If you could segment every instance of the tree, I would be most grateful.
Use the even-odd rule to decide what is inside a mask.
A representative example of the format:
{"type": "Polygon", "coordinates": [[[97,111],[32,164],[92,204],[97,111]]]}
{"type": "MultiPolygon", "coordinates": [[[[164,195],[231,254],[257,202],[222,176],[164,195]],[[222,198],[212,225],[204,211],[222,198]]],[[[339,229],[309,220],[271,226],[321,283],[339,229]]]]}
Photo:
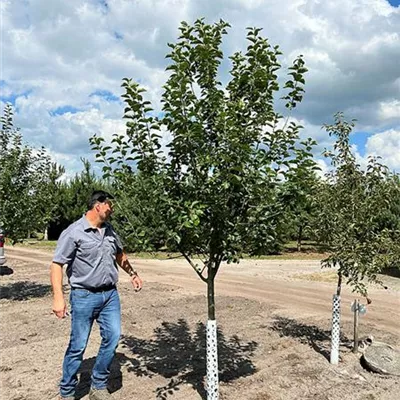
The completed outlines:
{"type": "MultiPolygon", "coordinates": [[[[98,161],[103,163],[104,176],[112,179],[114,185],[128,188],[135,175],[147,183],[150,197],[157,199],[157,208],[153,210],[163,222],[165,241],[178,249],[207,287],[208,311],[207,338],[207,373],[208,399],[218,398],[218,385],[214,280],[222,263],[238,262],[245,248],[259,255],[274,241],[276,234],[275,228],[283,210],[277,195],[277,187],[293,167],[294,151],[307,152],[298,142],[299,126],[285,118],[275,110],[275,101],[280,89],[278,78],[280,52],[278,46],[273,47],[260,35],[261,29],[253,28],[248,30],[247,39],[249,44],[246,53],[237,52],[231,58],[230,82],[224,87],[219,78],[219,70],[223,57],[221,43],[229,25],[223,21],[210,25],[198,19],[193,26],[182,23],[180,29],[181,34],[176,44],[169,44],[171,64],[167,68],[171,73],[165,85],[162,97],[163,115],[156,117],[150,103],[143,98],[144,89],[130,79],[123,79],[124,97],[126,105],[124,118],[128,120],[126,134],[116,134],[111,144],[107,145],[102,137],[95,136],[90,140],[98,161]],[[160,144],[161,126],[172,134],[167,158],[162,151],[160,144]]],[[[284,84],[289,93],[282,98],[290,111],[302,100],[305,68],[302,57],[298,57],[289,69],[290,79],[284,84]]]]}
{"type": "Polygon", "coordinates": [[[282,193],[281,197],[286,210],[286,220],[284,225],[287,231],[296,238],[297,245],[297,251],[302,251],[302,243],[306,230],[310,228],[311,221],[315,212],[315,196],[318,185],[319,179],[316,173],[319,168],[312,156],[312,150],[316,143],[313,139],[303,142],[305,149],[295,150],[295,156],[292,162],[295,166],[295,168],[290,169],[286,175],[285,181],[280,189],[282,193]]]}
{"type": "Polygon", "coordinates": [[[381,164],[377,158],[370,157],[366,171],[362,170],[353,153],[349,140],[350,134],[354,126],[354,121],[347,122],[341,112],[335,115],[335,124],[325,126],[328,133],[337,138],[332,152],[326,152],[326,156],[330,157],[333,169],[327,176],[327,180],[320,183],[317,220],[318,221],[317,232],[320,240],[327,244],[330,251],[329,255],[322,263],[323,267],[337,268],[338,276],[337,290],[334,301],[331,362],[336,364],[338,360],[338,354],[340,323],[340,298],[343,279],[352,287],[354,291],[366,297],[368,282],[377,282],[379,273],[384,268],[393,264],[399,256],[397,243],[399,236],[398,226],[390,226],[388,220],[384,221],[381,215],[390,214],[392,198],[394,188],[392,184],[394,178],[385,166],[381,164]]]}
{"type": "Polygon", "coordinates": [[[47,237],[47,233],[50,223],[55,217],[57,209],[57,202],[60,186],[58,181],[59,179],[65,171],[63,167],[52,161],[43,146],[35,155],[35,160],[33,160],[33,165],[32,178],[35,186],[31,192],[31,204],[30,211],[31,215],[36,215],[35,219],[37,222],[35,229],[40,232],[45,232],[45,238],[47,237]]]}
{"type": "Polygon", "coordinates": [[[22,135],[19,130],[13,127],[13,113],[11,105],[5,105],[4,114],[1,118],[0,143],[0,224],[13,243],[26,237],[30,232],[37,231],[43,232],[52,217],[53,209],[53,188],[57,180],[64,172],[63,168],[52,162],[50,157],[43,148],[37,150],[24,144],[22,135]]]}

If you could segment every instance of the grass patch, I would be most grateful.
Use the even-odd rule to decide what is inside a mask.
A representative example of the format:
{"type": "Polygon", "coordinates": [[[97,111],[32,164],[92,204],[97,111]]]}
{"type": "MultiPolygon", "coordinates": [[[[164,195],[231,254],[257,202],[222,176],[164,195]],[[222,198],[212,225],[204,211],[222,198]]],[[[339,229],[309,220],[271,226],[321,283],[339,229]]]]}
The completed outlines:
{"type": "Polygon", "coordinates": [[[14,245],[16,247],[21,247],[26,248],[39,249],[54,250],[56,247],[57,241],[53,240],[49,241],[33,239],[25,239],[25,240],[21,242],[14,245]]]}
{"type": "Polygon", "coordinates": [[[318,253],[292,252],[283,252],[283,253],[275,255],[252,256],[247,256],[243,257],[244,259],[275,260],[321,260],[327,257],[327,253],[318,253]]]}
{"type": "Polygon", "coordinates": [[[184,258],[180,253],[168,252],[138,252],[134,253],[129,253],[131,257],[135,258],[144,259],[155,259],[159,260],[180,259],[184,259],[184,258]]]}
{"type": "Polygon", "coordinates": [[[310,281],[319,282],[329,282],[327,283],[337,282],[338,278],[337,271],[332,270],[334,271],[326,271],[308,274],[299,274],[293,275],[293,278],[310,281]]]}
{"type": "MultiPolygon", "coordinates": [[[[327,253],[320,251],[321,248],[316,243],[310,242],[305,243],[301,252],[296,252],[295,242],[290,242],[285,245],[281,254],[256,256],[244,255],[242,259],[259,260],[320,260],[327,257],[327,253]]],[[[154,259],[158,260],[179,259],[184,259],[181,253],[161,251],[155,252],[137,252],[129,253],[132,258],[143,259],[154,259]]],[[[14,245],[17,247],[30,248],[30,249],[54,251],[56,247],[57,241],[53,240],[48,241],[35,239],[27,239],[22,242],[14,245]]]]}
{"type": "MultiPolygon", "coordinates": [[[[321,253],[304,253],[294,252],[292,253],[284,253],[276,255],[268,255],[256,256],[244,255],[242,259],[257,260],[320,260],[326,257],[328,255],[321,253]]],[[[169,259],[185,259],[180,253],[154,252],[139,252],[137,253],[129,253],[133,258],[146,259],[168,260],[169,259]]],[[[194,256],[193,259],[196,259],[200,257],[194,256]]]]}

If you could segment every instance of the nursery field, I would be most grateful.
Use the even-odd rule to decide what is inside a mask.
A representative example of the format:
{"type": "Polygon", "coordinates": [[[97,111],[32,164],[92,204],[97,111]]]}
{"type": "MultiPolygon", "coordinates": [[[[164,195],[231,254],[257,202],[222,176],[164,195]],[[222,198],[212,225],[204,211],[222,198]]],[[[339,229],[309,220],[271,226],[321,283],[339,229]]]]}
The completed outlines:
{"type": "MultiPolygon", "coordinates": [[[[342,323],[341,360],[338,366],[329,365],[331,303],[336,284],[332,271],[321,271],[318,260],[253,260],[243,260],[239,265],[223,265],[216,279],[216,312],[219,331],[220,400],[398,400],[400,390],[400,378],[379,375],[365,370],[359,362],[360,354],[356,355],[351,352],[353,327],[350,306],[355,297],[348,288],[344,288],[342,299],[342,323]]],[[[115,400],[152,399],[189,400],[205,399],[204,385],[205,361],[206,286],[182,259],[164,260],[140,259],[134,262],[144,281],[144,289],[139,293],[134,293],[125,274],[121,273],[119,287],[123,316],[122,336],[112,368],[110,389],[115,400]]],[[[0,279],[1,355],[1,385],[0,398],[6,400],[43,400],[57,399],[57,388],[63,356],[69,339],[69,319],[58,320],[52,315],[49,270],[52,251],[7,247],[8,267],[3,267],[0,279]]],[[[371,287],[370,292],[372,303],[360,320],[360,336],[373,335],[374,339],[400,348],[400,278],[383,276],[384,287],[371,287]]],[[[99,331],[95,325],[82,365],[78,390],[79,398],[87,400],[90,382],[90,372],[100,341],[99,331]]]]}

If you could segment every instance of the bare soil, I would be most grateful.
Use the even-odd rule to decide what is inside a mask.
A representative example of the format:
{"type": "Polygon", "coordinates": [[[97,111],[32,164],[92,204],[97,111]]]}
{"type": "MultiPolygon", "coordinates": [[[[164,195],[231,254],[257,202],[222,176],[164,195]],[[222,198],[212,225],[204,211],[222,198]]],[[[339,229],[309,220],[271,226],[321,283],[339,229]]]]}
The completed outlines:
{"type": "MultiPolygon", "coordinates": [[[[336,286],[329,272],[321,272],[319,262],[311,260],[246,260],[237,265],[224,266],[217,277],[216,292],[217,321],[219,329],[220,400],[399,400],[400,379],[367,372],[360,363],[360,356],[351,352],[353,326],[350,306],[355,297],[346,287],[342,297],[342,328],[341,361],[338,366],[329,365],[331,301],[336,286]]],[[[125,274],[121,273],[119,287],[123,313],[123,333],[112,368],[110,388],[115,400],[152,399],[185,400],[205,399],[204,383],[205,369],[205,326],[207,318],[206,288],[184,260],[137,260],[135,264],[145,283],[142,293],[134,293],[125,274]]],[[[51,314],[51,289],[49,283],[50,252],[8,247],[6,253],[8,260],[7,267],[2,267],[0,279],[1,353],[1,384],[0,399],[5,400],[36,400],[57,399],[62,360],[69,338],[69,319],[58,320],[51,314]]],[[[360,322],[360,336],[373,335],[375,340],[400,348],[400,278],[384,277],[386,288],[374,287],[370,289],[371,304],[360,322]]],[[[99,330],[94,328],[80,373],[79,398],[87,400],[90,381],[90,373],[100,341],[99,330]]]]}

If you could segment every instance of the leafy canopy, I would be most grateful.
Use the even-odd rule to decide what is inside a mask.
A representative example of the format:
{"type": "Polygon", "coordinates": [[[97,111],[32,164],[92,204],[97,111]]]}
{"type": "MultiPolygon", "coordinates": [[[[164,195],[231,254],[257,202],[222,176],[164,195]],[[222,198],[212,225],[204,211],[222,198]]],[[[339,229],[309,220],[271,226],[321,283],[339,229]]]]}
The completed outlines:
{"type": "MultiPolygon", "coordinates": [[[[276,226],[282,211],[276,188],[290,171],[300,165],[299,158],[312,158],[309,150],[310,142],[298,143],[300,127],[276,111],[275,104],[281,92],[278,75],[281,65],[279,61],[280,50],[261,35],[261,29],[249,27],[247,36],[248,46],[245,53],[238,52],[230,57],[231,66],[228,84],[221,83],[220,69],[223,58],[221,46],[229,24],[223,21],[210,25],[198,19],[193,26],[183,22],[180,28],[180,36],[175,44],[170,44],[170,65],[166,68],[170,73],[162,95],[162,113],[156,114],[148,101],[144,99],[144,89],[130,79],[123,79],[124,97],[126,105],[124,117],[127,121],[126,133],[116,134],[109,145],[101,136],[95,136],[90,140],[98,161],[103,163],[104,176],[111,178],[121,198],[126,193],[136,193],[138,203],[158,204],[152,209],[164,237],[159,239],[168,247],[177,248],[188,260],[203,280],[213,279],[222,261],[237,262],[245,249],[255,254],[264,252],[275,241],[276,226]],[[204,268],[191,262],[193,256],[198,256],[204,261],[204,268]],[[145,193],[136,191],[132,185],[145,189],[145,193]],[[205,269],[208,273],[207,279],[202,273],[205,269]]],[[[283,87],[287,92],[282,98],[289,112],[302,100],[305,68],[303,59],[300,55],[289,69],[289,78],[283,87]]],[[[129,221],[131,209],[126,209],[126,216],[129,221]]],[[[152,211],[145,207],[141,210],[147,214],[152,211]]],[[[142,215],[142,222],[150,220],[142,215]]],[[[147,232],[144,226],[140,231],[147,232]]]]}
{"type": "Polygon", "coordinates": [[[347,122],[342,113],[337,113],[335,117],[335,124],[326,126],[327,132],[337,138],[332,152],[326,152],[326,156],[330,158],[334,169],[327,175],[327,181],[321,183],[319,190],[318,208],[319,212],[317,216],[318,224],[317,229],[320,239],[329,245],[331,252],[330,256],[322,262],[324,266],[338,268],[339,277],[345,277],[354,290],[362,294],[367,295],[366,281],[377,281],[377,275],[384,268],[392,265],[399,256],[399,228],[398,223],[393,224],[393,199],[399,196],[400,187],[398,183],[398,177],[390,173],[386,166],[380,163],[378,158],[370,157],[366,171],[359,166],[352,150],[349,137],[354,125],[354,121],[347,122]]]}

